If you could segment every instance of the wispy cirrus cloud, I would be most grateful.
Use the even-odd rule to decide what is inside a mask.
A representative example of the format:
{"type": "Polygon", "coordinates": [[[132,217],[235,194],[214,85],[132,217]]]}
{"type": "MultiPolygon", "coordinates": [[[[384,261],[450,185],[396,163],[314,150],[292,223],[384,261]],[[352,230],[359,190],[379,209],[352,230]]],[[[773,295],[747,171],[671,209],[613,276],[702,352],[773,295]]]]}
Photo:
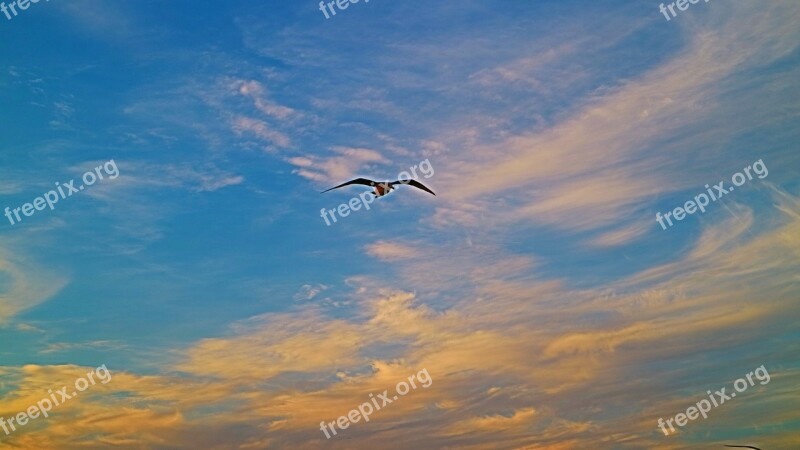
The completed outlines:
{"type": "Polygon", "coordinates": [[[330,288],[329,286],[322,284],[314,285],[308,284],[304,284],[301,288],[294,296],[294,300],[299,301],[309,301],[314,299],[320,294],[330,288]]]}
{"type": "MultiPolygon", "coordinates": [[[[779,119],[777,115],[763,116],[756,123],[731,122],[728,115],[720,116],[719,82],[726,80],[735,85],[749,83],[744,76],[791,53],[798,44],[788,38],[792,20],[798,13],[795,6],[781,3],[765,9],[738,4],[725,14],[728,19],[714,18],[715,28],[697,29],[708,25],[692,24],[686,49],[638,78],[624,83],[616,88],[601,90],[569,116],[551,126],[532,133],[514,134],[494,144],[474,144],[467,153],[459,151],[458,162],[449,163],[453,156],[444,157],[443,164],[449,173],[439,179],[468,210],[467,203],[490,196],[518,204],[504,212],[510,221],[530,220],[556,227],[579,230],[594,229],[611,225],[622,217],[631,218],[655,197],[679,191],[699,183],[701,171],[710,169],[705,164],[688,167],[676,167],[674,156],[695,154],[705,141],[696,124],[715,129],[714,140],[728,139],[745,129],[756,130],[767,121],[779,119]],[[754,23],[748,19],[753,13],[751,7],[770,20],[754,23]],[[652,149],[659,147],[670,153],[671,159],[652,149]],[[671,140],[676,135],[691,136],[691,140],[671,140]],[[530,193],[523,197],[516,192],[530,193]]],[[[521,63],[494,71],[504,79],[520,80],[537,70],[535,65],[521,63]]]]}
{"type": "MultiPolygon", "coordinates": [[[[233,119],[232,125],[234,130],[240,135],[251,134],[273,145],[277,148],[285,148],[291,146],[291,139],[285,134],[273,128],[264,121],[244,116],[239,116],[233,119]]],[[[271,147],[265,147],[265,150],[271,150],[271,147]]]]}
{"type": "Polygon", "coordinates": [[[69,277],[32,263],[23,258],[13,256],[7,249],[0,250],[0,273],[4,279],[0,286],[0,324],[6,323],[10,319],[25,310],[33,308],[52,297],[62,290],[69,283],[69,277]]]}
{"type": "Polygon", "coordinates": [[[289,158],[288,162],[296,167],[295,172],[305,178],[313,181],[329,183],[336,180],[345,180],[356,175],[359,170],[374,168],[377,164],[388,163],[387,159],[375,150],[365,148],[337,147],[332,148],[334,155],[323,157],[308,155],[289,158]]]}
{"type": "Polygon", "coordinates": [[[285,120],[298,114],[294,109],[284,106],[272,101],[267,98],[264,86],[260,82],[253,80],[236,80],[233,85],[238,88],[238,93],[252,99],[256,108],[263,113],[280,120],[285,120]]]}
{"type": "Polygon", "coordinates": [[[381,260],[393,261],[394,260],[402,260],[416,257],[420,255],[413,246],[406,245],[401,243],[385,241],[379,241],[367,246],[365,250],[370,255],[381,260]]]}

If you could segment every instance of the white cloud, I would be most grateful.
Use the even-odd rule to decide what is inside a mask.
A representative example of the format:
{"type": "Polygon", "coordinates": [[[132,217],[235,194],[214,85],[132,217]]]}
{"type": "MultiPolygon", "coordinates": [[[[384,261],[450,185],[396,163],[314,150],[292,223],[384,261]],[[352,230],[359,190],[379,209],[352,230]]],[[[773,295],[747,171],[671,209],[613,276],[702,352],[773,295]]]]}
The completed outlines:
{"type": "Polygon", "coordinates": [[[320,157],[309,155],[290,158],[286,161],[299,168],[294,172],[307,179],[326,183],[343,181],[356,175],[359,170],[366,168],[371,168],[373,164],[389,162],[379,153],[366,148],[334,147],[335,156],[325,157],[320,157]]]}
{"type": "Polygon", "coordinates": [[[419,256],[419,252],[413,247],[399,243],[384,241],[379,241],[367,246],[366,250],[369,255],[381,260],[390,261],[408,259],[419,256]]]}
{"type": "Polygon", "coordinates": [[[291,146],[291,141],[289,137],[283,133],[274,129],[264,121],[243,116],[238,116],[233,121],[233,129],[239,134],[249,133],[253,134],[259,138],[269,142],[278,147],[285,148],[291,146]]]}
{"type": "Polygon", "coordinates": [[[32,308],[57,294],[70,281],[66,277],[31,264],[21,259],[10,256],[8,251],[0,248],[0,273],[8,280],[4,285],[5,289],[0,290],[0,324],[5,323],[8,319],[25,310],[32,308]]]}
{"type": "Polygon", "coordinates": [[[312,300],[320,294],[329,288],[329,286],[323,284],[319,284],[315,285],[306,284],[301,287],[301,290],[294,295],[294,300],[299,301],[307,301],[312,300]]]}
{"type": "Polygon", "coordinates": [[[251,80],[247,81],[243,80],[239,80],[234,83],[238,86],[238,92],[242,95],[252,99],[256,108],[263,113],[276,119],[285,120],[298,113],[294,109],[284,106],[270,100],[266,97],[265,90],[262,84],[257,81],[251,80]]]}

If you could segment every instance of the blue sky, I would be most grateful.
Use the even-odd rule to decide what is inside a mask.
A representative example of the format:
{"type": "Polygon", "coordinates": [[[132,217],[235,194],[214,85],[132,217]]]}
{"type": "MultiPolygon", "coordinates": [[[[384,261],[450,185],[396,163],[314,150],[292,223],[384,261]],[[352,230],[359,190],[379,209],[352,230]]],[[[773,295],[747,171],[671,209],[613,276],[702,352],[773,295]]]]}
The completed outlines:
{"type": "Polygon", "coordinates": [[[0,228],[0,418],[23,410],[51,387],[69,383],[86,370],[105,363],[116,378],[45,420],[39,420],[0,440],[18,448],[589,448],[718,448],[727,443],[750,443],[766,449],[787,448],[797,434],[798,330],[800,204],[798,3],[790,1],[698,3],[667,22],[655,3],[598,1],[484,2],[362,1],[326,20],[314,2],[55,1],[35,3],[10,21],[0,14],[0,197],[13,209],[113,158],[120,173],[18,223],[0,228]],[[436,197],[406,186],[328,227],[319,215],[363,191],[357,187],[318,193],[357,175],[386,180],[427,158],[436,172],[424,181],[436,197]],[[333,440],[325,440],[318,421],[335,419],[360,401],[426,367],[435,383],[333,440]],[[673,435],[664,436],[655,424],[763,364],[773,378],[673,435]],[[665,231],[654,219],[760,159],[770,171],[665,231]]]}

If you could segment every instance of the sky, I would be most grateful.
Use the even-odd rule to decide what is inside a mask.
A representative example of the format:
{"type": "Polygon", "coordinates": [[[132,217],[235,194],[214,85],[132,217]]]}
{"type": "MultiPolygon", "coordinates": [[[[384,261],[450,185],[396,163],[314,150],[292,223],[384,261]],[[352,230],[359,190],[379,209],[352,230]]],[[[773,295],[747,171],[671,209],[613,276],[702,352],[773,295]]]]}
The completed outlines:
{"type": "Polygon", "coordinates": [[[697,2],[667,20],[656,1],[363,1],[326,15],[314,1],[54,0],[36,2],[9,19],[0,12],[0,196],[6,216],[0,218],[0,417],[6,421],[103,367],[109,375],[51,410],[0,434],[2,449],[662,449],[718,449],[727,444],[796,450],[800,434],[800,88],[800,3],[794,0],[697,2]],[[328,224],[320,212],[334,210],[371,188],[357,185],[319,194],[356,176],[389,181],[420,163],[431,169],[417,176],[436,196],[407,185],[328,224]],[[691,420],[676,418],[723,387],[738,396],[691,420]],[[401,393],[377,411],[336,422],[385,391],[401,393]],[[398,386],[415,375],[418,383],[404,396],[398,386]],[[721,195],[698,211],[699,195],[721,195]],[[57,200],[51,209],[41,200],[49,191],[57,200]],[[752,381],[741,391],[733,383],[749,375],[752,381]],[[89,184],[85,172],[105,177],[89,184]]]}

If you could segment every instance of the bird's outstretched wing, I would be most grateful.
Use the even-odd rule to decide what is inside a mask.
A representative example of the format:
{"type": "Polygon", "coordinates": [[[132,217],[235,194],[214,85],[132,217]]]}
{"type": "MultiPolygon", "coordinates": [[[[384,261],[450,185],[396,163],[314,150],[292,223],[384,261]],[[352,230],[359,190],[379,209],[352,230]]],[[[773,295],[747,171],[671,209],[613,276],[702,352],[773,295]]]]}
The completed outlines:
{"type": "Polygon", "coordinates": [[[748,448],[757,450],[761,450],[760,448],[752,446],[742,445],[726,445],[728,444],[724,445],[727,447],[744,448],[748,448]]]}
{"type": "Polygon", "coordinates": [[[331,188],[322,192],[323,193],[339,188],[350,185],[358,184],[360,185],[375,186],[377,183],[374,181],[364,178],[357,178],[331,188]]]}
{"type": "Polygon", "coordinates": [[[435,196],[436,194],[431,190],[418,181],[412,179],[412,180],[395,181],[389,184],[393,185],[400,184],[405,184],[413,186],[417,188],[425,191],[435,196]]]}

